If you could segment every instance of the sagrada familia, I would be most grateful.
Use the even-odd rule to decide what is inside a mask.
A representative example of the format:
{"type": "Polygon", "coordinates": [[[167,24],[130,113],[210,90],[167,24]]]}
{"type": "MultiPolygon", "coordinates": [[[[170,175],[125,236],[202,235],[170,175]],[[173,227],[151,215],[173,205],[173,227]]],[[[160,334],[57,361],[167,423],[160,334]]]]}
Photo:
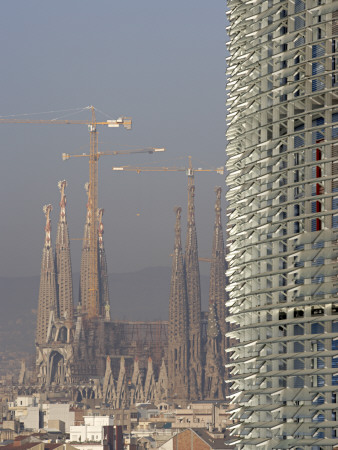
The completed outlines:
{"type": "MultiPolygon", "coordinates": [[[[71,392],[72,399],[79,402],[88,399],[99,399],[115,408],[126,408],[140,402],[169,402],[183,404],[196,400],[224,400],[227,394],[226,381],[227,346],[226,299],[225,255],[221,217],[221,188],[216,188],[215,219],[210,276],[209,312],[202,312],[199,264],[194,205],[195,185],[190,183],[188,190],[187,233],[184,253],[181,241],[181,208],[176,208],[175,242],[173,256],[168,321],[140,322],[114,320],[111,315],[106,257],[103,238],[103,208],[97,211],[97,240],[98,256],[97,267],[99,290],[99,316],[88,319],[88,294],[90,290],[90,242],[89,227],[92,219],[88,202],[82,249],[79,300],[74,306],[72,270],[69,235],[66,214],[66,181],[60,181],[59,186],[61,196],[59,217],[54,251],[51,239],[51,205],[44,206],[46,220],[45,237],[42,258],[36,334],[36,365],[35,378],[36,388],[44,392],[71,392]]],[[[25,384],[25,374],[23,370],[19,378],[23,388],[25,384]]],[[[88,184],[86,188],[89,197],[88,184]]]]}

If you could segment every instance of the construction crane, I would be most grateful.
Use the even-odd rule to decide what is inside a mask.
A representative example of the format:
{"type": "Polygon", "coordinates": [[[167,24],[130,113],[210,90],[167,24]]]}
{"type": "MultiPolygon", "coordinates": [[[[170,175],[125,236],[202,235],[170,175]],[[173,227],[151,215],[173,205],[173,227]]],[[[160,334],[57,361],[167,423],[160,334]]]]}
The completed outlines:
{"type": "MultiPolygon", "coordinates": [[[[91,110],[91,120],[51,119],[26,119],[0,118],[0,124],[21,124],[56,125],[87,125],[90,136],[90,150],[89,155],[72,155],[75,156],[85,156],[89,157],[89,192],[90,204],[89,206],[91,218],[89,233],[90,272],[89,277],[90,281],[89,304],[87,315],[89,319],[97,317],[99,313],[98,265],[97,264],[98,259],[97,236],[97,217],[98,195],[98,161],[100,157],[105,154],[125,154],[143,152],[152,153],[155,151],[164,151],[164,149],[156,149],[152,148],[129,151],[113,152],[99,152],[98,147],[97,126],[102,125],[111,128],[117,128],[121,126],[130,131],[132,124],[132,120],[128,117],[120,117],[117,119],[111,119],[104,121],[97,121],[94,106],[89,106],[84,109],[91,110]]],[[[68,159],[72,156],[68,154],[62,154],[63,160],[68,159]]]]}
{"type": "Polygon", "coordinates": [[[112,171],[126,171],[135,172],[139,174],[142,172],[157,172],[161,171],[168,172],[185,172],[188,178],[188,186],[194,185],[194,172],[215,172],[222,175],[224,174],[224,166],[213,169],[195,168],[192,167],[192,158],[193,157],[189,156],[189,163],[188,167],[151,167],[153,166],[146,167],[126,166],[112,167],[112,171]]]}
{"type": "Polygon", "coordinates": [[[159,171],[168,172],[185,172],[188,178],[188,204],[191,204],[192,200],[193,192],[192,186],[194,186],[194,172],[215,172],[222,175],[224,174],[224,166],[213,169],[195,168],[192,167],[192,158],[193,157],[189,156],[189,163],[188,167],[143,167],[129,166],[112,167],[112,171],[118,171],[135,172],[139,174],[142,172],[161,172],[159,171]]]}
{"type": "MultiPolygon", "coordinates": [[[[224,167],[219,167],[215,169],[208,169],[200,168],[194,169],[192,166],[192,158],[193,157],[189,156],[189,163],[188,167],[142,167],[128,166],[112,167],[112,171],[124,171],[135,172],[139,174],[142,172],[158,172],[162,171],[167,172],[185,172],[188,178],[188,207],[193,204],[194,188],[194,172],[215,172],[222,175],[224,174],[224,167]]],[[[211,262],[211,258],[199,258],[199,261],[211,262]]],[[[191,212],[189,210],[189,215],[191,212]]]]}
{"type": "Polygon", "coordinates": [[[139,153],[145,153],[152,154],[156,152],[161,152],[165,151],[165,148],[159,148],[151,147],[128,150],[99,152],[97,149],[97,141],[96,146],[95,158],[92,159],[92,152],[88,154],[84,153],[77,155],[62,153],[62,160],[68,160],[74,157],[74,158],[85,157],[89,158],[89,175],[88,198],[88,214],[90,215],[89,230],[89,241],[88,245],[89,249],[89,282],[88,305],[88,311],[86,311],[88,318],[100,316],[99,295],[98,257],[97,238],[98,222],[97,218],[98,202],[98,162],[101,156],[110,155],[125,155],[139,153]],[[92,183],[95,189],[91,189],[92,183]],[[92,195],[96,197],[93,199],[92,195]]]}

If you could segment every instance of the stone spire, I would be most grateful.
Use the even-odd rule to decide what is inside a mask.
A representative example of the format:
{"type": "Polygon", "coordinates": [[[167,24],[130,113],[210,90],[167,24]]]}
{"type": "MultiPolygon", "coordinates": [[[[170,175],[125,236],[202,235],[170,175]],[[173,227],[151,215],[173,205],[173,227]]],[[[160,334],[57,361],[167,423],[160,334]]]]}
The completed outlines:
{"type": "Polygon", "coordinates": [[[221,336],[214,302],[209,300],[209,308],[207,333],[206,356],[204,378],[204,399],[213,400],[221,400],[224,396],[224,371],[222,365],[222,359],[220,353],[220,348],[221,336]]]}
{"type": "Polygon", "coordinates": [[[170,396],[174,399],[184,400],[188,398],[189,393],[188,386],[188,320],[187,301],[186,282],[181,243],[181,207],[176,208],[175,244],[172,264],[171,287],[170,291],[169,310],[168,351],[168,367],[170,391],[170,396]]]}
{"type": "Polygon", "coordinates": [[[141,373],[139,367],[139,363],[137,358],[135,358],[134,363],[133,372],[131,382],[130,397],[130,401],[131,405],[135,405],[136,403],[140,403],[145,400],[144,399],[144,393],[141,373]]]}
{"type": "Polygon", "coordinates": [[[45,239],[42,256],[40,282],[37,319],[36,342],[40,344],[46,343],[46,340],[50,314],[53,311],[55,315],[58,315],[57,306],[56,277],[54,260],[51,239],[51,225],[50,214],[52,210],[51,204],[44,206],[43,210],[46,218],[45,235],[45,239]]]}
{"type": "Polygon", "coordinates": [[[195,208],[194,204],[195,188],[192,177],[188,187],[188,209],[187,232],[185,254],[185,265],[187,290],[188,310],[189,336],[189,352],[188,356],[189,362],[189,378],[190,400],[196,400],[200,398],[202,383],[201,344],[201,296],[200,279],[197,238],[195,222],[195,208]]]}
{"type": "Polygon", "coordinates": [[[117,382],[116,393],[116,401],[114,406],[116,410],[117,409],[126,408],[128,404],[128,389],[126,371],[125,364],[125,360],[123,356],[122,356],[120,360],[120,368],[117,382]]]}
{"type": "Polygon", "coordinates": [[[164,359],[162,359],[162,364],[160,368],[158,379],[156,386],[155,400],[158,403],[162,401],[166,401],[168,398],[168,377],[167,370],[164,359]]]}
{"type": "Polygon", "coordinates": [[[110,309],[109,288],[108,279],[107,264],[105,250],[103,240],[104,227],[102,221],[104,209],[98,209],[98,222],[99,226],[98,230],[99,270],[99,281],[100,315],[106,319],[110,319],[110,309]]]}
{"type": "Polygon", "coordinates": [[[214,303],[215,305],[216,314],[221,334],[221,343],[220,350],[223,362],[225,359],[225,345],[226,323],[225,321],[226,317],[226,294],[225,290],[226,284],[226,266],[223,233],[221,218],[221,196],[222,190],[220,186],[215,189],[216,194],[215,213],[215,220],[213,242],[211,267],[210,270],[210,280],[209,301],[214,303]]]}
{"type": "Polygon", "coordinates": [[[83,313],[88,313],[88,301],[89,285],[90,273],[89,275],[90,267],[90,237],[89,232],[91,217],[89,183],[85,183],[85,189],[88,197],[86,218],[84,230],[82,250],[81,260],[80,275],[79,305],[81,305],[81,309],[83,313]]]}
{"type": "Polygon", "coordinates": [[[225,375],[224,366],[226,362],[225,343],[226,325],[225,321],[226,309],[225,305],[226,299],[226,294],[225,290],[226,284],[226,278],[225,274],[226,268],[224,244],[221,217],[221,194],[222,190],[220,187],[216,188],[215,219],[210,276],[209,303],[209,312],[207,334],[207,341],[205,371],[205,376],[204,397],[209,399],[224,398],[224,379],[225,375]]]}
{"type": "Polygon", "coordinates": [[[156,386],[154,375],[153,365],[151,356],[150,358],[149,356],[148,361],[147,372],[144,387],[144,396],[145,402],[153,402],[155,398],[156,386]]]}
{"type": "Polygon", "coordinates": [[[104,379],[103,383],[102,396],[103,402],[108,403],[112,401],[116,396],[114,379],[113,376],[111,368],[111,359],[109,355],[106,358],[106,367],[104,379]]]}
{"type": "Polygon", "coordinates": [[[64,180],[57,183],[61,194],[60,207],[60,213],[57,231],[55,250],[55,259],[58,290],[58,296],[59,314],[60,318],[65,318],[72,319],[73,315],[73,296],[72,273],[70,248],[68,226],[66,218],[66,200],[65,189],[68,183],[64,180]]]}

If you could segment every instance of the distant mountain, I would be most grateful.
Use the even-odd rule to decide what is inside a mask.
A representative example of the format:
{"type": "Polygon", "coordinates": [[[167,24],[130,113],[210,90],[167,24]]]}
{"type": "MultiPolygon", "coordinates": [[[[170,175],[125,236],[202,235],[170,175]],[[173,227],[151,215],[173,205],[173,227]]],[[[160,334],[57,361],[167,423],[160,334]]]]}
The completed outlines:
{"type": "MultiPolygon", "coordinates": [[[[168,307],[170,288],[171,267],[152,267],[135,272],[109,275],[109,283],[111,307],[111,315],[112,319],[133,320],[166,320],[168,316],[168,307]]],[[[0,278],[0,351],[19,352],[17,351],[34,352],[34,343],[39,286],[39,276],[31,277],[0,278]]],[[[208,285],[209,281],[207,276],[201,276],[202,294],[202,309],[207,311],[208,295],[208,285]]],[[[79,274],[74,274],[74,294],[75,302],[77,304],[79,280],[79,274]]]]}

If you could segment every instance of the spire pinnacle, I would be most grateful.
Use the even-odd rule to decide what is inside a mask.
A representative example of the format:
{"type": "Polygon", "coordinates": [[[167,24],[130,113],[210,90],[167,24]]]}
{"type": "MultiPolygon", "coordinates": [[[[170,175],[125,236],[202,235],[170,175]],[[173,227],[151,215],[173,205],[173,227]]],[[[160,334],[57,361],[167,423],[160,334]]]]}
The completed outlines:
{"type": "Polygon", "coordinates": [[[102,208],[98,209],[98,234],[99,244],[99,248],[102,248],[103,246],[103,236],[104,232],[103,219],[104,210],[105,209],[102,208]]]}
{"type": "Polygon", "coordinates": [[[91,198],[90,187],[90,183],[88,182],[86,183],[85,183],[84,187],[86,191],[87,197],[87,203],[86,207],[87,209],[87,213],[86,220],[88,224],[90,222],[91,214],[91,198]]]}
{"type": "Polygon", "coordinates": [[[49,248],[51,244],[51,221],[50,216],[52,209],[53,209],[51,204],[50,204],[43,206],[43,211],[45,215],[46,219],[45,232],[45,247],[47,247],[49,248]]]}
{"type": "Polygon", "coordinates": [[[220,187],[216,187],[215,190],[216,194],[215,213],[215,225],[221,226],[221,198],[222,188],[220,187]]]}
{"type": "Polygon", "coordinates": [[[188,225],[191,226],[195,225],[195,208],[194,204],[195,190],[195,185],[190,185],[188,188],[188,225]]]}
{"type": "Polygon", "coordinates": [[[63,180],[58,182],[58,187],[60,191],[61,195],[60,206],[60,221],[64,222],[65,221],[66,213],[65,211],[66,203],[65,189],[67,186],[67,181],[65,180],[63,180]]]}
{"type": "Polygon", "coordinates": [[[176,207],[175,206],[174,211],[176,214],[175,236],[175,250],[180,250],[181,248],[181,214],[182,208],[180,207],[176,207]]]}

